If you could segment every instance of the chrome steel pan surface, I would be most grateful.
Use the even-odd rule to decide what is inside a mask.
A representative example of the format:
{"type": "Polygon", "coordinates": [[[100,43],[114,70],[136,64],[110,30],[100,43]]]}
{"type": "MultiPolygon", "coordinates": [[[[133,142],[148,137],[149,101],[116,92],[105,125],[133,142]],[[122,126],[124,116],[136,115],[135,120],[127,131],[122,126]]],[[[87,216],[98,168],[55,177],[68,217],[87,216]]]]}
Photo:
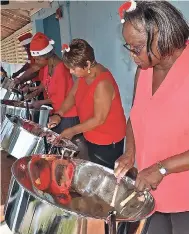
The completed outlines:
{"type": "Polygon", "coordinates": [[[61,156],[53,155],[34,155],[31,157],[25,157],[16,161],[12,168],[12,174],[20,185],[30,194],[44,203],[46,203],[66,211],[71,214],[84,217],[106,220],[110,211],[116,211],[116,221],[135,221],[143,219],[151,215],[154,209],[154,200],[152,196],[149,192],[146,192],[141,200],[136,194],[123,208],[120,204],[127,197],[134,192],[134,181],[128,177],[123,178],[120,183],[115,201],[115,207],[110,206],[116,185],[116,179],[112,170],[94,163],[80,159],[73,159],[71,160],[65,159],[61,156]],[[62,183],[67,183],[63,175],[67,167],[65,167],[66,163],[74,165],[74,171],[69,191],[70,199],[66,200],[66,196],[68,195],[67,190],[62,190],[62,183]],[[48,184],[43,184],[43,173],[46,173],[44,183],[47,183],[48,178],[50,178],[48,184]],[[49,167],[51,171],[44,171],[49,167]],[[47,166],[50,161],[51,167],[47,166]],[[47,177],[49,172],[51,176],[47,177]],[[30,165],[36,165],[33,167],[30,165]]]}
{"type": "Polygon", "coordinates": [[[11,155],[17,158],[19,158],[30,155],[35,153],[54,152],[59,152],[60,154],[63,149],[68,155],[73,155],[78,153],[79,151],[78,147],[68,139],[63,139],[57,144],[55,140],[59,135],[45,127],[43,127],[38,124],[28,120],[15,116],[6,115],[6,116],[1,127],[1,147],[11,155]]]}
{"type": "Polygon", "coordinates": [[[49,113],[52,108],[47,106],[43,106],[39,109],[34,109],[36,108],[31,107],[30,102],[27,106],[27,103],[24,101],[8,100],[1,100],[1,121],[2,123],[4,119],[6,114],[18,116],[24,118],[28,118],[32,121],[41,125],[45,127],[47,124],[49,113]]]}
{"type": "Polygon", "coordinates": [[[0,85],[0,99],[3,100],[1,99],[16,100],[21,100],[23,97],[19,91],[15,89],[10,89],[11,85],[11,83],[14,81],[12,80],[7,77],[5,77],[3,81],[0,85]]]}
{"type": "Polygon", "coordinates": [[[18,90],[13,90],[11,91],[4,88],[0,87],[0,99],[3,100],[3,99],[10,100],[22,100],[23,98],[23,97],[20,92],[16,91],[18,90]]]}

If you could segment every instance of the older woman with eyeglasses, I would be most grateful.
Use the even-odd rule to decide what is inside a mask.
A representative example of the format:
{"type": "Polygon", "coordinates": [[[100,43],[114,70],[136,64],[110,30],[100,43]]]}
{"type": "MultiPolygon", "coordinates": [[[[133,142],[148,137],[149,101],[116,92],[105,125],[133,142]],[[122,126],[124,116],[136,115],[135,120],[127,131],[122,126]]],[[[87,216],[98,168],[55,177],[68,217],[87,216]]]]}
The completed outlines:
{"type": "Polygon", "coordinates": [[[156,202],[155,212],[152,216],[149,225],[148,234],[184,234],[188,233],[189,227],[189,46],[187,42],[189,35],[189,27],[180,12],[167,1],[136,1],[131,0],[120,7],[119,12],[123,23],[123,34],[126,44],[124,45],[130,52],[131,56],[138,67],[135,80],[135,85],[133,105],[127,127],[126,142],[126,152],[117,161],[115,165],[115,174],[117,177],[124,176],[127,171],[134,165],[135,159],[139,170],[135,185],[138,191],[151,190],[156,202]]]}
{"type": "Polygon", "coordinates": [[[145,46],[145,44],[131,47],[132,46],[126,43],[123,45],[125,49],[126,48],[129,52],[132,52],[132,54],[136,54],[134,55],[139,56],[142,50],[145,46]]]}

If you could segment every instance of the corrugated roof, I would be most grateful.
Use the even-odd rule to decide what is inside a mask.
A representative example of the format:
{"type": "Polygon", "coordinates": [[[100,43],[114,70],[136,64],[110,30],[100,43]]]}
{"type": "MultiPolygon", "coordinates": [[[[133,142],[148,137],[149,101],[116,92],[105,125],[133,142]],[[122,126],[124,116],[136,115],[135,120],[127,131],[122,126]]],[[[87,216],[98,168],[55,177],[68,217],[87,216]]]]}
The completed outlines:
{"type": "MultiPolygon", "coordinates": [[[[2,9],[1,12],[1,40],[2,40],[14,33],[14,32],[18,30],[29,23],[30,23],[30,10],[14,9],[2,9]]],[[[33,10],[32,8],[31,10],[33,10]]]]}
{"type": "Polygon", "coordinates": [[[31,1],[25,0],[9,0],[7,5],[1,5],[1,40],[5,39],[6,38],[15,32],[29,23],[31,22],[30,17],[33,13],[42,8],[46,8],[50,7],[50,2],[52,2],[52,0],[35,0],[31,1]]]}

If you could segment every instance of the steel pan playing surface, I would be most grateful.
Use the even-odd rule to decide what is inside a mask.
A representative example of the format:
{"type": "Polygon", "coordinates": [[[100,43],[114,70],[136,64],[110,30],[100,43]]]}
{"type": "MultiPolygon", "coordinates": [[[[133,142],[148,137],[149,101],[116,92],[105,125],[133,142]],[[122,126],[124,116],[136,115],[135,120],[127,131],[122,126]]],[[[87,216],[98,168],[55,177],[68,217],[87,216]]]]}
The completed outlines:
{"type": "MultiPolygon", "coordinates": [[[[115,203],[115,207],[113,209],[110,205],[116,185],[116,179],[113,174],[113,171],[109,169],[99,165],[84,160],[78,159],[74,159],[72,160],[76,167],[71,187],[70,194],[72,198],[70,203],[66,204],[61,204],[56,200],[52,194],[48,194],[41,191],[33,187],[29,187],[21,182],[21,170],[20,165],[24,162],[27,166],[32,157],[25,157],[16,161],[12,167],[12,171],[13,175],[20,185],[33,196],[44,202],[60,208],[69,212],[76,215],[81,216],[99,219],[106,219],[109,211],[114,210],[117,212],[116,219],[119,221],[135,221],[140,220],[149,216],[153,212],[154,206],[154,199],[150,193],[146,193],[144,196],[145,200],[140,201],[137,196],[133,197],[127,204],[123,210],[119,203],[122,201],[134,191],[134,181],[127,177],[123,178],[120,184],[115,203]]],[[[30,178],[30,174],[27,167],[25,171],[26,178],[30,178]]],[[[54,155],[57,159],[61,159],[61,156],[54,155]]],[[[42,156],[44,157],[48,156],[47,154],[42,156]]],[[[40,158],[42,155],[38,155],[40,158]]]]}

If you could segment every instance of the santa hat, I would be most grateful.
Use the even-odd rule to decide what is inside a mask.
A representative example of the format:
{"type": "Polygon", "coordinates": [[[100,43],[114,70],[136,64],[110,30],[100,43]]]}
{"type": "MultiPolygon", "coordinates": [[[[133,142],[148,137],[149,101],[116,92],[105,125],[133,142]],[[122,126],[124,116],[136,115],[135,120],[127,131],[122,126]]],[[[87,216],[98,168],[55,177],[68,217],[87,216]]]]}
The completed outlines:
{"type": "Polygon", "coordinates": [[[21,45],[23,46],[29,44],[30,44],[32,38],[32,34],[31,33],[27,33],[23,35],[18,38],[18,40],[19,40],[21,45]]]}
{"type": "Polygon", "coordinates": [[[34,58],[34,56],[39,56],[44,55],[48,53],[53,50],[53,46],[52,46],[54,43],[54,41],[49,39],[46,35],[40,32],[36,33],[32,39],[31,43],[30,44],[30,50],[31,54],[34,58]]]}
{"type": "Polygon", "coordinates": [[[120,18],[121,18],[121,23],[124,23],[125,22],[124,17],[124,12],[130,12],[135,10],[137,5],[136,6],[136,2],[133,0],[129,0],[131,1],[128,1],[121,5],[118,10],[120,18]]]}
{"type": "Polygon", "coordinates": [[[64,44],[63,43],[61,52],[65,52],[63,51],[69,52],[70,50],[70,48],[68,44],[64,44]]]}

